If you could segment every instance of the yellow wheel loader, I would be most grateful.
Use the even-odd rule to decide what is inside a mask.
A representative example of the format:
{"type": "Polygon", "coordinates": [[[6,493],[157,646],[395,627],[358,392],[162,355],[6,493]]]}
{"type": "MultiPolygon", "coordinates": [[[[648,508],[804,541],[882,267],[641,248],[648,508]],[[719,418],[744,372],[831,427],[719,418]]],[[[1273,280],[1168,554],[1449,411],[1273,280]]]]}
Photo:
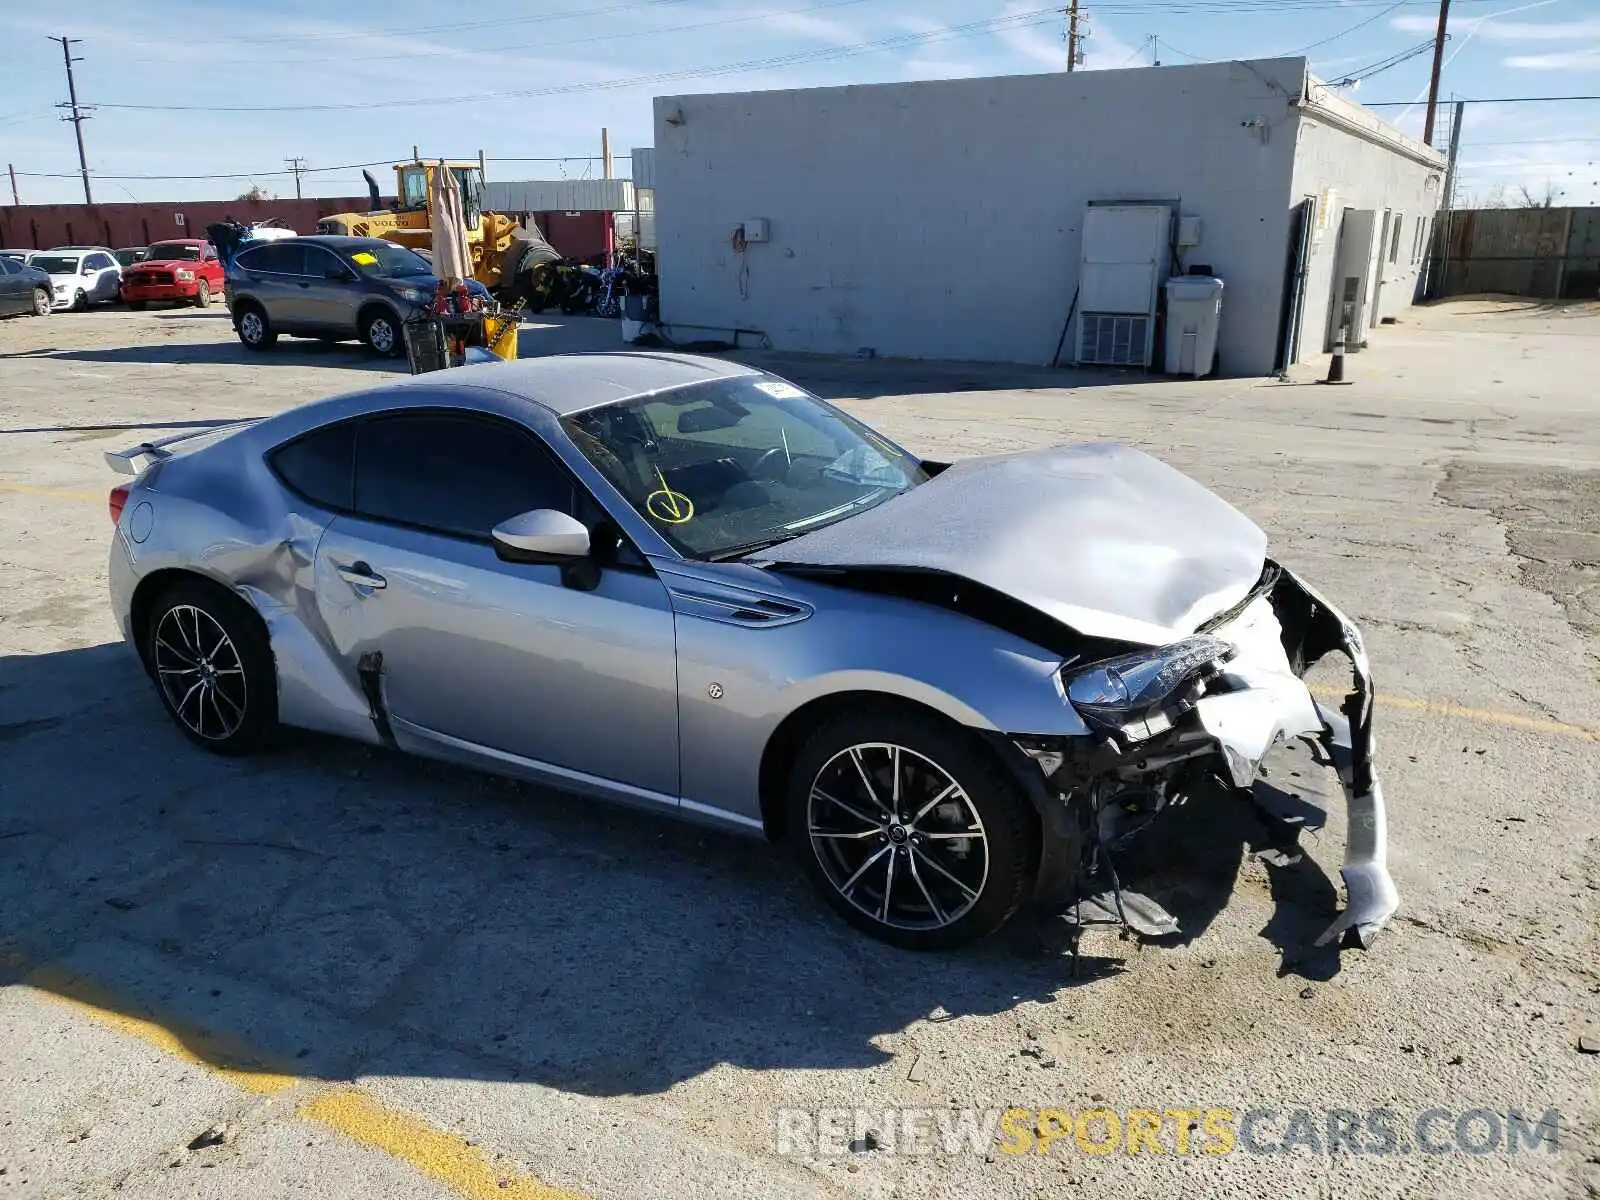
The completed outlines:
{"type": "MultiPolygon", "coordinates": [[[[444,160],[444,166],[455,173],[460,184],[473,277],[506,300],[530,294],[534,288],[535,268],[562,258],[536,228],[526,228],[504,214],[482,210],[484,175],[481,162],[444,160]]],[[[384,238],[419,251],[431,250],[431,180],[439,162],[412,161],[396,164],[396,201],[385,207],[376,181],[369,172],[363,171],[369,189],[371,210],[364,213],[337,213],[321,218],[317,225],[317,233],[384,238]]]]}

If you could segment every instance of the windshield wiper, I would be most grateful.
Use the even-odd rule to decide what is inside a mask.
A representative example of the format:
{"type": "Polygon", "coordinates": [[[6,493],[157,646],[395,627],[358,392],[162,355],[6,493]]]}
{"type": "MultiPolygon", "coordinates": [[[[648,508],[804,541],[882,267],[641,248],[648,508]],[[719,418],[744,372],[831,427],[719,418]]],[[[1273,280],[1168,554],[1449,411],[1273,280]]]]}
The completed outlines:
{"type": "Polygon", "coordinates": [[[798,535],[794,533],[785,533],[730,548],[708,556],[708,561],[719,562],[740,558],[788,540],[791,540],[798,535]]]}

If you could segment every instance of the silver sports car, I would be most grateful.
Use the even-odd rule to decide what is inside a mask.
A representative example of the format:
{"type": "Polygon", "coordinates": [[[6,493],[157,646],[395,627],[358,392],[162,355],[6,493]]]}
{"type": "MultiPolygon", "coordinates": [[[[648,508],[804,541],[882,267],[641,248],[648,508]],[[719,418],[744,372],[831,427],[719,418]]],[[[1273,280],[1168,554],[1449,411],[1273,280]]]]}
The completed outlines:
{"type": "Polygon", "coordinates": [[[1125,894],[1112,861],[1120,845],[1171,807],[1249,795],[1263,757],[1279,743],[1302,738],[1339,773],[1349,810],[1345,910],[1321,938],[1370,942],[1399,902],[1385,863],[1385,811],[1372,761],[1372,681],[1359,633],[1323,596],[1266,556],[1265,534],[1226,502],[1163,463],[1132,449],[1086,444],[943,464],[919,459],[795,385],[751,367],[681,354],[632,353],[553,357],[429,374],[248,422],[106,455],[131,481],[112,490],[111,601],[170,716],[193,742],[223,755],[251,752],[280,724],[320,730],[787,841],[829,904],[860,929],[907,947],[948,948],[992,932],[1025,903],[1080,911],[1086,896],[1140,932],[1164,932],[1171,918],[1125,894]],[[1334,650],[1351,660],[1353,684],[1341,705],[1324,708],[1301,681],[1307,666],[1334,650]]]}

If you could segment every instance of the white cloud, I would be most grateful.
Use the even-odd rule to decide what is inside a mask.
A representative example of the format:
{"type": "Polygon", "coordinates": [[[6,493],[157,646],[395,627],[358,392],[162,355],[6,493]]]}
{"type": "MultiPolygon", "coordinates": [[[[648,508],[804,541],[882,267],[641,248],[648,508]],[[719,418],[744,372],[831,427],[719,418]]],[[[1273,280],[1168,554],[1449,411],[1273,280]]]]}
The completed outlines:
{"type": "MultiPolygon", "coordinates": [[[[1600,19],[1589,19],[1571,22],[1499,22],[1486,17],[1460,23],[1477,27],[1477,36],[1494,41],[1564,41],[1600,38],[1600,19]]],[[[1392,28],[1405,32],[1432,34],[1436,32],[1436,18],[1419,14],[1398,17],[1389,22],[1392,28]]]]}
{"type": "Polygon", "coordinates": [[[802,13],[792,12],[770,13],[761,23],[771,29],[839,46],[853,45],[863,40],[857,32],[843,23],[802,13]]]}
{"type": "MultiPolygon", "coordinates": [[[[1066,64],[1066,46],[1059,36],[1053,37],[1044,35],[1035,28],[1024,26],[1016,26],[997,29],[994,36],[1015,55],[1033,62],[1064,71],[1066,64]]],[[[1020,5],[1008,4],[1003,15],[1013,15],[1021,9],[1020,5]]]]}
{"type": "Polygon", "coordinates": [[[1600,71],[1600,46],[1583,50],[1532,55],[1511,56],[1503,60],[1505,66],[1525,70],[1564,72],[1600,71]]]}

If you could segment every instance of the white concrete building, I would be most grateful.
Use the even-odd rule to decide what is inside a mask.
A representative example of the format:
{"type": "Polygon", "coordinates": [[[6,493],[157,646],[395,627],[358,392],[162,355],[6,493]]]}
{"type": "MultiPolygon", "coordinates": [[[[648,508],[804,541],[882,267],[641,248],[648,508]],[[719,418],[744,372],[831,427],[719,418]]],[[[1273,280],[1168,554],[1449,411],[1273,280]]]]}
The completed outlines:
{"type": "Polygon", "coordinates": [[[1165,276],[1206,264],[1226,282],[1218,360],[1224,374],[1259,374],[1326,349],[1341,313],[1352,322],[1352,340],[1412,302],[1430,220],[1438,204],[1445,159],[1309,77],[1303,57],[1189,66],[662,98],[655,100],[655,180],[663,317],[695,335],[742,330],[786,350],[1036,363],[1084,361],[1145,361],[1155,339],[1155,297],[1165,276]]]}

